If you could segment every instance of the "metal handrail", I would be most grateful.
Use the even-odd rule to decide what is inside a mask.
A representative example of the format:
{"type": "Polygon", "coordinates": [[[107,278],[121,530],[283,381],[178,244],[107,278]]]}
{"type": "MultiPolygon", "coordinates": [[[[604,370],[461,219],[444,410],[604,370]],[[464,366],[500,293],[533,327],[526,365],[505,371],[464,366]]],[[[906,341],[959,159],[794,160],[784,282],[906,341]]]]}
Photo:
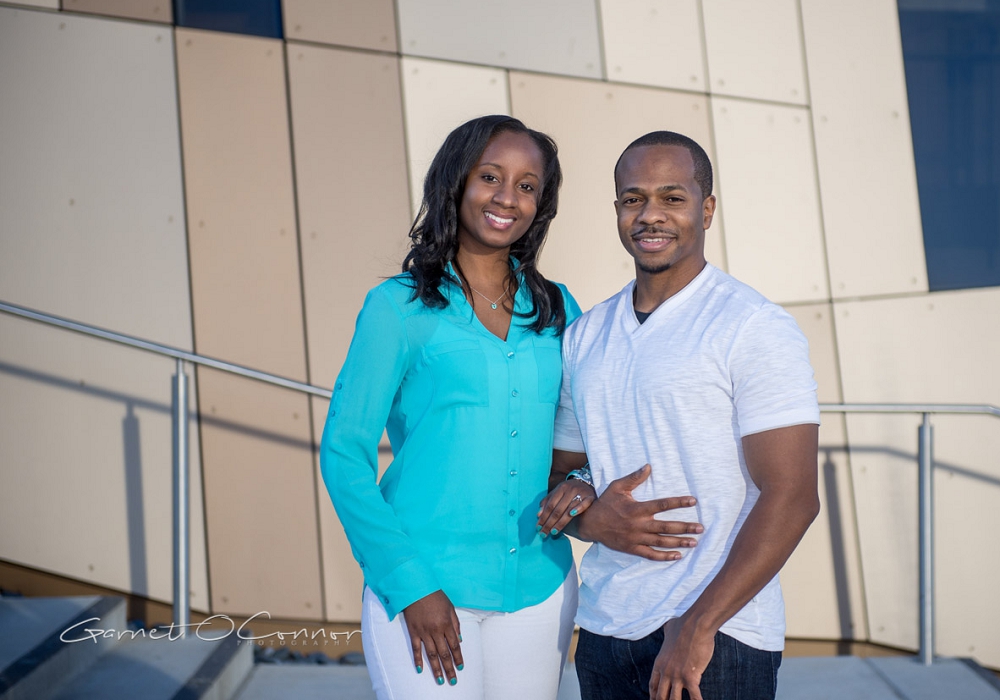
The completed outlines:
{"type": "Polygon", "coordinates": [[[173,426],[172,446],[173,456],[172,493],[173,505],[173,620],[181,637],[185,636],[190,620],[190,582],[188,420],[187,379],[185,369],[186,362],[228,372],[273,385],[329,399],[332,395],[332,390],[312,385],[240,365],[193,353],[182,349],[89,325],[5,302],[0,302],[0,311],[15,316],[168,357],[176,359],[176,371],[171,383],[173,426]]]}
{"type": "MultiPolygon", "coordinates": [[[[187,426],[188,422],[185,362],[206,366],[274,385],[330,399],[333,395],[331,390],[194,353],[170,346],[103,329],[1,301],[0,311],[5,313],[176,359],[176,372],[172,384],[172,410],[175,422],[173,439],[174,561],[174,621],[182,635],[190,621],[189,578],[187,426]]],[[[884,414],[917,414],[923,416],[918,432],[919,491],[918,504],[920,567],[920,635],[919,658],[926,666],[933,662],[934,636],[933,549],[933,430],[930,420],[931,414],[982,414],[1000,417],[1000,408],[986,404],[872,403],[821,403],[820,412],[884,414]]]]}
{"type": "Polygon", "coordinates": [[[0,301],[0,311],[17,316],[154,353],[232,373],[274,385],[326,398],[332,398],[332,390],[316,386],[244,366],[201,355],[171,346],[104,329],[0,301]]]}

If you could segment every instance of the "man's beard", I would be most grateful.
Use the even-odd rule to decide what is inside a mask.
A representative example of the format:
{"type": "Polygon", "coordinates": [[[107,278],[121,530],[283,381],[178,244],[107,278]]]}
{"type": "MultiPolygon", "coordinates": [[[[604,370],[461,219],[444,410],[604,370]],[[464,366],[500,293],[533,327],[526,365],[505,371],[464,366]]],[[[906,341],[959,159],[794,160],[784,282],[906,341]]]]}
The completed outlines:
{"type": "Polygon", "coordinates": [[[658,265],[654,265],[644,264],[637,261],[637,265],[638,269],[647,274],[659,274],[665,272],[671,268],[673,263],[671,262],[662,263],[658,265]]]}

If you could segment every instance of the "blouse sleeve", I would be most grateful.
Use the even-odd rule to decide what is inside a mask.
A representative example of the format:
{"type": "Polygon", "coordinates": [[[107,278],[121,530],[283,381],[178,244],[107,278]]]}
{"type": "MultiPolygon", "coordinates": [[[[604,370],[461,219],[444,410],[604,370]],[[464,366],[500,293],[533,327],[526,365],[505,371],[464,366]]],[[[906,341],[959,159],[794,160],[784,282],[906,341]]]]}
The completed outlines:
{"type": "Polygon", "coordinates": [[[432,569],[421,559],[391,505],[386,502],[377,483],[378,466],[377,451],[393,401],[409,364],[410,349],[402,313],[383,285],[370,291],[358,318],[354,335],[344,365],[336,382],[320,446],[320,462],[323,479],[356,558],[362,568],[366,582],[382,601],[391,619],[411,603],[441,588],[432,569]]]}

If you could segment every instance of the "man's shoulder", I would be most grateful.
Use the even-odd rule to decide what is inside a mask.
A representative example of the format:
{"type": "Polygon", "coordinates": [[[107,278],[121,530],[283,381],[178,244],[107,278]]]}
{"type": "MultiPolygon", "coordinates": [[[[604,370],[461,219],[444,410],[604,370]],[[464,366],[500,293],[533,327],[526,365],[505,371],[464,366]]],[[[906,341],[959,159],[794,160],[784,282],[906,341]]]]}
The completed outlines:
{"type": "Polygon", "coordinates": [[[706,291],[706,304],[714,307],[716,315],[726,323],[741,323],[753,317],[760,319],[764,318],[789,316],[779,304],[772,302],[754,288],[717,268],[714,268],[711,282],[706,291]]]}
{"type": "Polygon", "coordinates": [[[623,296],[631,293],[632,281],[625,288],[584,312],[574,321],[569,325],[566,331],[566,339],[572,341],[581,338],[588,332],[601,327],[611,320],[619,310],[623,296]]]}

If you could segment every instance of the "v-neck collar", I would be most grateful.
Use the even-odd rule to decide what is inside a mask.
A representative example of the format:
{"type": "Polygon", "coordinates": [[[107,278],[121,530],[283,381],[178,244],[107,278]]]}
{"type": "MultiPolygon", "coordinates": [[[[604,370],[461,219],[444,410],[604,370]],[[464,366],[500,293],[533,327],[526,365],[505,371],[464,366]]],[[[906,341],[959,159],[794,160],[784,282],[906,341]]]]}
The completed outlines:
{"type": "MultiPolygon", "coordinates": [[[[507,332],[506,339],[499,337],[487,328],[477,316],[473,307],[466,298],[461,285],[461,280],[450,260],[446,265],[445,270],[454,284],[448,286],[447,295],[450,305],[465,318],[471,317],[470,323],[482,333],[495,341],[504,345],[515,344],[530,320],[516,315],[530,308],[531,304],[530,292],[524,282],[523,274],[517,274],[517,289],[513,298],[513,313],[507,332]]],[[[512,267],[516,266],[518,261],[512,255],[509,259],[512,267]]]]}
{"type": "Polygon", "coordinates": [[[622,292],[624,297],[623,301],[626,311],[623,315],[628,329],[633,333],[637,333],[654,324],[660,319],[670,315],[672,310],[682,305],[702,287],[714,273],[717,268],[707,262],[703,270],[683,288],[663,302],[649,314],[645,322],[640,324],[635,312],[634,303],[636,280],[632,280],[622,292]]]}

